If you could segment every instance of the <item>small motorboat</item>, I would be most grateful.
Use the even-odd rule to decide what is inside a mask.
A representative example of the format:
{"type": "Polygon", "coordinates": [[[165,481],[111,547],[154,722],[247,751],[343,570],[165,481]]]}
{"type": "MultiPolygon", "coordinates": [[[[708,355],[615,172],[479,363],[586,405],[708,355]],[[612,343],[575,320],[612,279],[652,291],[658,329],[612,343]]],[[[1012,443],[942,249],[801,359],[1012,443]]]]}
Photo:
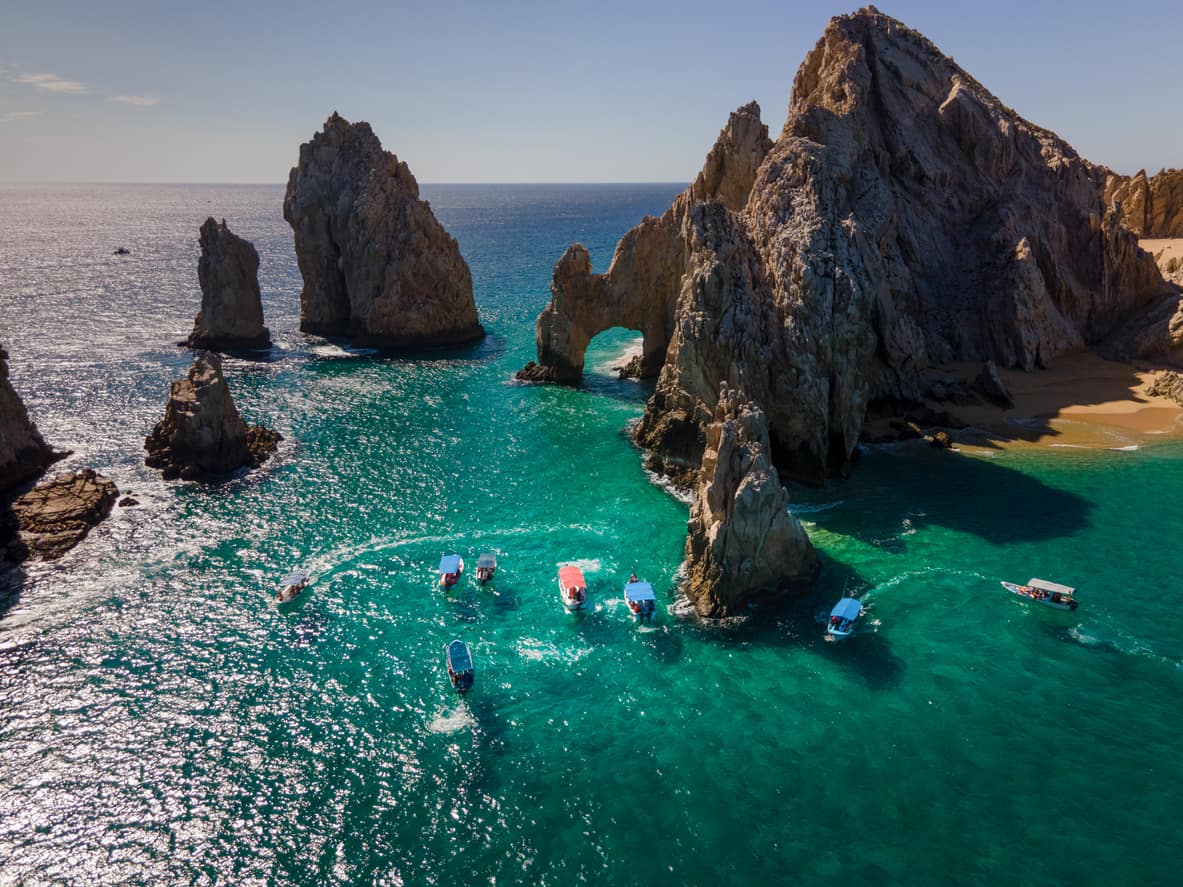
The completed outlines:
{"type": "Polygon", "coordinates": [[[491,553],[483,553],[479,555],[476,566],[476,577],[478,581],[482,586],[492,580],[496,572],[497,566],[496,556],[491,553]]]}
{"type": "Polygon", "coordinates": [[[832,609],[827,626],[827,633],[837,639],[844,639],[849,637],[853,634],[863,615],[863,607],[858,599],[851,597],[843,597],[832,609]]]}
{"type": "Polygon", "coordinates": [[[1000,582],[1003,588],[1016,595],[1056,609],[1065,610],[1076,610],[1078,603],[1074,596],[1076,589],[1068,586],[1031,577],[1026,585],[1020,585],[1004,581],[1000,582]]]}
{"type": "Polygon", "coordinates": [[[565,607],[570,611],[580,610],[585,604],[587,599],[587,584],[580,569],[573,565],[567,565],[560,568],[558,574],[558,581],[561,599],[565,607]]]}
{"type": "Polygon", "coordinates": [[[274,600],[277,605],[289,604],[297,600],[310,584],[310,574],[303,569],[290,574],[282,580],[282,587],[275,593],[274,600]]]}
{"type": "Polygon", "coordinates": [[[449,643],[445,648],[447,669],[450,681],[455,689],[461,693],[466,693],[472,688],[474,681],[474,668],[471,654],[467,645],[462,641],[457,639],[449,643]]]}
{"type": "Polygon", "coordinates": [[[450,588],[457,584],[463,572],[464,566],[463,560],[459,555],[451,554],[441,558],[438,570],[440,575],[439,584],[441,588],[450,588]]]}
{"type": "Polygon", "coordinates": [[[650,621],[656,609],[656,599],[652,585],[648,582],[638,580],[634,573],[624,587],[624,599],[635,619],[638,624],[650,621]]]}

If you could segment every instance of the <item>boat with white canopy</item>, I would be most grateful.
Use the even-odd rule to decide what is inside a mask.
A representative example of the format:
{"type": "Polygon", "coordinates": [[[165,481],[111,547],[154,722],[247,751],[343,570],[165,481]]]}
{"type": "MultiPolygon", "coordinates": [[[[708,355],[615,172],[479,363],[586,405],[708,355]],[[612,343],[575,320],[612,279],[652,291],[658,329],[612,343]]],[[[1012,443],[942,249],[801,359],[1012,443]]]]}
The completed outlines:
{"type": "Polygon", "coordinates": [[[1065,610],[1076,610],[1078,603],[1074,596],[1077,589],[1072,587],[1032,577],[1025,586],[1003,581],[1001,583],[1002,587],[1013,594],[1056,609],[1065,610]]]}
{"type": "Polygon", "coordinates": [[[635,619],[638,624],[650,621],[656,609],[656,599],[652,585],[648,582],[637,580],[634,574],[624,588],[624,599],[635,619]]]}
{"type": "Polygon", "coordinates": [[[827,633],[837,639],[844,639],[850,637],[854,632],[863,614],[863,608],[859,600],[852,597],[844,597],[833,607],[827,626],[827,633]]]}
{"type": "Polygon", "coordinates": [[[476,565],[476,577],[479,583],[483,585],[492,580],[496,572],[497,566],[496,556],[491,553],[483,553],[479,555],[476,565]]]}
{"type": "Polygon", "coordinates": [[[442,557],[438,569],[440,576],[439,585],[443,588],[451,588],[458,582],[463,572],[464,564],[463,559],[458,555],[452,554],[442,557]]]}
{"type": "Polygon", "coordinates": [[[580,609],[585,605],[587,598],[587,583],[579,567],[572,565],[565,565],[558,570],[558,583],[562,602],[569,611],[575,611],[580,609]]]}
{"type": "Polygon", "coordinates": [[[274,596],[275,603],[280,606],[293,603],[301,596],[310,583],[310,574],[305,570],[297,570],[285,577],[282,581],[281,587],[274,596]]]}

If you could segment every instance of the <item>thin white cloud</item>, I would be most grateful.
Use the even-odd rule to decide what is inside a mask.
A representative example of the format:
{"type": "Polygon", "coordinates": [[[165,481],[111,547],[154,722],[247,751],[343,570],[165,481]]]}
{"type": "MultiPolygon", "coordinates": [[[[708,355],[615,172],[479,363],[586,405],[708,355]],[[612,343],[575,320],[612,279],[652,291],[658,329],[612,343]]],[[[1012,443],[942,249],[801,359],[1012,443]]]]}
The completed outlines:
{"type": "Polygon", "coordinates": [[[40,111],[13,111],[0,114],[0,122],[14,122],[31,118],[42,116],[44,112],[40,111]]]}
{"type": "Polygon", "coordinates": [[[130,95],[115,95],[109,97],[109,101],[138,106],[153,106],[159,103],[159,98],[152,96],[130,95]]]}
{"type": "Polygon", "coordinates": [[[34,86],[41,90],[49,92],[71,94],[79,94],[88,92],[89,88],[81,82],[65,79],[55,74],[49,73],[17,73],[13,79],[18,83],[34,86]]]}

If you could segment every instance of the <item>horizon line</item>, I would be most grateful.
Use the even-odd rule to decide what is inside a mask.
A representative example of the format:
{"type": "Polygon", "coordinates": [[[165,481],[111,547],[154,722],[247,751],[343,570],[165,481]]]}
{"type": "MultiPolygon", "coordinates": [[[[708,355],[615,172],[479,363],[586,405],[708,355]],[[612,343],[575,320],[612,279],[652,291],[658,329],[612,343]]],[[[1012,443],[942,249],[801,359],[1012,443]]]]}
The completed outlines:
{"type": "MultiPolygon", "coordinates": [[[[159,180],[134,181],[113,180],[0,180],[0,187],[59,185],[85,185],[160,186],[164,185],[181,186],[260,187],[266,186],[286,187],[286,182],[239,181],[181,181],[159,180]]],[[[419,181],[420,186],[519,186],[594,185],[687,185],[694,179],[661,181],[655,180],[573,181],[419,181]]]]}

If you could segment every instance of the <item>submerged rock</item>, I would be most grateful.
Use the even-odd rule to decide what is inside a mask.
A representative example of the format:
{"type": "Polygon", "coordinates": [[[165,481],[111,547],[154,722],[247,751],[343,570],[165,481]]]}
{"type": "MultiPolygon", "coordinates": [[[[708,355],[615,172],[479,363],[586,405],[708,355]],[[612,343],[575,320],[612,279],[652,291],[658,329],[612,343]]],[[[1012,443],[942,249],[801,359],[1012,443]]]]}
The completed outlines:
{"type": "Polygon", "coordinates": [[[9,376],[7,351],[0,347],[0,494],[40,475],[49,464],[59,457],[44,440],[35,425],[30,419],[23,402],[11,384],[9,376]]]}
{"type": "Polygon", "coordinates": [[[751,602],[772,597],[793,586],[813,582],[821,565],[807,534],[789,510],[788,496],[770,459],[770,447],[765,414],[724,383],[720,391],[714,422],[708,428],[699,488],[691,509],[685,553],[685,591],[700,616],[715,617],[739,614],[751,602]]]}
{"type": "Polygon", "coordinates": [[[259,258],[253,245],[230,231],[223,219],[220,224],[210,217],[201,227],[199,236],[201,251],[198,267],[198,276],[202,294],[202,306],[194,321],[194,328],[185,344],[193,348],[206,348],[225,351],[267,348],[271,343],[269,331],[263,324],[263,312],[258,278],[259,258]]]}
{"type": "Polygon", "coordinates": [[[7,547],[9,561],[38,560],[51,560],[59,558],[81,541],[92,528],[108,516],[118,495],[116,484],[91,469],[84,469],[78,472],[63,474],[38,484],[35,488],[17,498],[11,505],[10,519],[15,525],[16,537],[7,547]]]}
{"type": "Polygon", "coordinates": [[[293,229],[298,263],[303,279],[300,330],[326,336],[349,336],[355,344],[396,347],[459,344],[477,340],[484,336],[473,298],[471,273],[456,244],[419,195],[418,184],[405,163],[383,148],[367,122],[350,123],[334,113],[311,141],[300,146],[299,163],[291,172],[284,200],[284,217],[293,229]]]}
{"type": "Polygon", "coordinates": [[[163,469],[164,479],[216,480],[244,466],[259,467],[275,450],[282,437],[276,432],[259,425],[248,427],[241,418],[222,373],[220,360],[213,353],[199,352],[186,378],[173,382],[164,418],[145,441],[147,466],[163,469]]]}
{"type": "Polygon", "coordinates": [[[796,74],[787,122],[775,143],[769,142],[754,103],[733,113],[695,182],[660,219],[646,218],[621,239],[608,272],[593,275],[588,251],[576,244],[555,264],[551,300],[536,321],[537,367],[530,375],[562,382],[578,380],[588,340],[600,330],[623,325],[644,335],[643,371],[659,378],[635,437],[668,465],[696,466],[722,381],[741,389],[767,416],[772,458],[783,476],[814,482],[848,470],[870,402],[918,403],[924,398],[933,368],[963,361],[1029,369],[1048,365],[1062,352],[1091,346],[1112,357],[1183,357],[1183,317],[1178,296],[1101,197],[1107,171],[1084,160],[1062,139],[1018,116],[920,34],[871,8],[833,19],[796,74]]]}

